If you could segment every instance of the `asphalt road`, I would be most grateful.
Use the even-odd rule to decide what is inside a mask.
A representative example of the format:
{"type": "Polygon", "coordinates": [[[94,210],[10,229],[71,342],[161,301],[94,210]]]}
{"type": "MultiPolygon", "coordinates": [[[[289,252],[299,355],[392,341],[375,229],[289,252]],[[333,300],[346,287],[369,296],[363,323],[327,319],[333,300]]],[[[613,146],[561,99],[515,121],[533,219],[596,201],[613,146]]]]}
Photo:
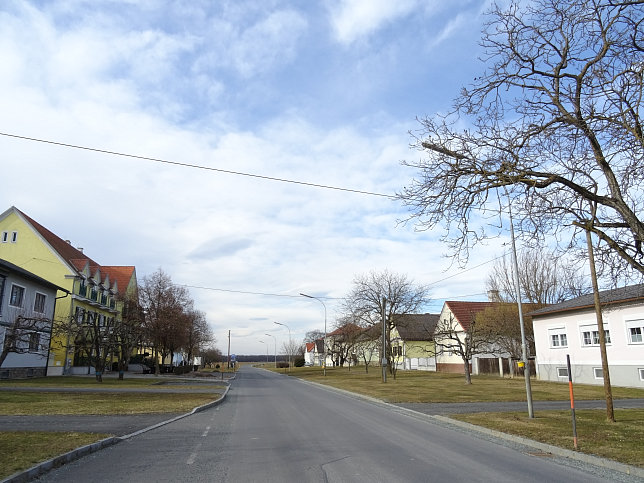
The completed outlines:
{"type": "Polygon", "coordinates": [[[524,447],[448,427],[426,416],[390,406],[370,402],[260,369],[244,367],[238,374],[224,403],[213,408],[139,435],[73,462],[43,476],[39,481],[88,482],[92,481],[219,482],[425,482],[431,481],[470,482],[553,482],[636,481],[619,474],[582,463],[552,457],[524,447]]]}

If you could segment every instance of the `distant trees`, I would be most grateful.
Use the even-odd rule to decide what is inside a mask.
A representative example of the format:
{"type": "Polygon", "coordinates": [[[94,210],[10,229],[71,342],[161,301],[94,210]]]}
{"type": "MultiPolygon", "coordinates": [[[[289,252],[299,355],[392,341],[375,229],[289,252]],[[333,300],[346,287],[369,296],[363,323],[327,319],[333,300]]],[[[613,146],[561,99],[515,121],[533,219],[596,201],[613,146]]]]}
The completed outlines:
{"type": "Polygon", "coordinates": [[[384,315],[386,345],[384,353],[391,371],[392,367],[391,338],[391,332],[396,322],[395,316],[417,312],[428,300],[428,287],[416,284],[406,276],[385,270],[381,272],[374,271],[354,277],[352,289],[343,301],[343,311],[346,317],[364,328],[369,328],[381,323],[384,315]],[[383,308],[383,297],[386,297],[386,306],[383,308]]]}
{"type": "Polygon", "coordinates": [[[194,304],[186,288],[173,284],[169,275],[160,269],[145,278],[139,288],[140,299],[144,317],[143,331],[145,343],[151,347],[155,364],[155,373],[160,373],[159,360],[169,359],[171,365],[176,354],[182,351],[186,353],[187,357],[186,362],[190,364],[194,355],[203,347],[207,346],[214,340],[204,314],[194,309],[194,304]]]}

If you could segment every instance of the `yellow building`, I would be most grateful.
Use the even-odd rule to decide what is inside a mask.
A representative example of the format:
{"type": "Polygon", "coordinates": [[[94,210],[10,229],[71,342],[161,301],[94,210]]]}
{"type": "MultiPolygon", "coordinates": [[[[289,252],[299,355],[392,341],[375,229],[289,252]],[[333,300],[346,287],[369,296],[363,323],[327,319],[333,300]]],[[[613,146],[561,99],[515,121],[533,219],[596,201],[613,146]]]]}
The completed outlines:
{"type": "MultiPolygon", "coordinates": [[[[102,266],[85,255],[82,248],[75,248],[70,242],[59,237],[16,208],[12,207],[0,215],[0,258],[8,261],[52,283],[69,291],[69,295],[59,290],[56,303],[55,324],[62,324],[74,321],[81,322],[92,316],[97,321],[106,323],[121,319],[122,313],[122,297],[127,294],[135,294],[137,288],[135,266],[102,266]]],[[[79,373],[88,373],[90,369],[69,337],[59,335],[52,338],[47,375],[57,375],[79,373]]]]}

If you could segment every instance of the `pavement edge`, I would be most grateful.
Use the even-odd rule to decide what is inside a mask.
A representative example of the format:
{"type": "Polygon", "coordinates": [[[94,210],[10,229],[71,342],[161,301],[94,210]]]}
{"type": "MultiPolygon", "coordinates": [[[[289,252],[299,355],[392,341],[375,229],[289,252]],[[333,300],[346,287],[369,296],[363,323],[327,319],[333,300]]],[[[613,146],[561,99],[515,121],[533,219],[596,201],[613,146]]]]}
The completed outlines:
{"type": "Polygon", "coordinates": [[[123,436],[113,436],[78,448],[40,463],[26,470],[14,474],[0,481],[0,483],[22,483],[31,481],[56,468],[81,458],[82,457],[149,431],[221,404],[224,400],[230,388],[230,384],[228,384],[221,397],[214,401],[195,408],[189,412],[172,418],[123,436]]]}
{"type": "Polygon", "coordinates": [[[644,478],[644,469],[607,459],[551,445],[526,438],[505,433],[440,415],[430,415],[389,403],[373,397],[351,392],[343,389],[297,378],[301,382],[318,386],[347,396],[365,400],[399,412],[407,413],[411,416],[431,422],[438,421],[446,425],[456,426],[469,431],[482,433],[499,439],[521,444],[534,449],[561,457],[567,458],[620,472],[626,474],[644,478]]]}

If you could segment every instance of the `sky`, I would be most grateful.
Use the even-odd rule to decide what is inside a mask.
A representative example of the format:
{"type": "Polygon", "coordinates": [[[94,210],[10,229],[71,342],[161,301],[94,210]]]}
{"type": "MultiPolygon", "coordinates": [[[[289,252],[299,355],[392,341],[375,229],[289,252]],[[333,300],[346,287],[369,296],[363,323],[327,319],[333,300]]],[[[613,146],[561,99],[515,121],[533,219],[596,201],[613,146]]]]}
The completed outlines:
{"type": "Polygon", "coordinates": [[[387,269],[429,287],[431,300],[424,311],[438,313],[445,300],[486,300],[485,279],[494,259],[504,254],[503,238],[475,248],[465,268],[451,262],[440,229],[419,232],[408,219],[411,212],[393,197],[418,174],[400,163],[423,155],[409,147],[420,118],[448,112],[461,87],[467,86],[484,68],[478,43],[488,1],[478,0],[351,0],[305,1],[241,0],[219,1],[69,0],[45,1],[5,0],[0,3],[0,101],[0,212],[14,205],[102,265],[135,265],[139,280],[161,268],[176,284],[187,286],[198,310],[204,311],[222,352],[227,352],[229,330],[232,354],[278,353],[289,336],[300,341],[308,330],[324,330],[324,304],[298,295],[305,292],[325,301],[328,332],[334,327],[341,299],[349,292],[356,276],[387,269]],[[58,142],[46,144],[13,136],[58,142]],[[102,152],[70,147],[61,144],[91,148],[102,152]]]}

